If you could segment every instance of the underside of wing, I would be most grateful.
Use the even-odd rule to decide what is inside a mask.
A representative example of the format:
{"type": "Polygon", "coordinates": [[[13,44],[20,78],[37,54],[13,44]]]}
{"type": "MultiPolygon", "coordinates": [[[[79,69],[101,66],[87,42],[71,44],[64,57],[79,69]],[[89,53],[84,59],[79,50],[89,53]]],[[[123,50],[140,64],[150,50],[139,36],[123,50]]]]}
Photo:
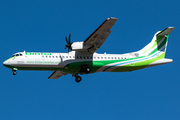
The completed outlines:
{"type": "Polygon", "coordinates": [[[62,72],[58,70],[59,71],[55,71],[47,78],[50,79],[57,79],[63,75],[67,75],[67,73],[62,72]]]}
{"type": "Polygon", "coordinates": [[[111,32],[111,30],[110,30],[117,20],[117,18],[109,18],[105,20],[92,34],[84,41],[84,45],[87,46],[88,46],[88,52],[89,50],[92,54],[93,53],[99,49],[104,42],[111,32]]]}

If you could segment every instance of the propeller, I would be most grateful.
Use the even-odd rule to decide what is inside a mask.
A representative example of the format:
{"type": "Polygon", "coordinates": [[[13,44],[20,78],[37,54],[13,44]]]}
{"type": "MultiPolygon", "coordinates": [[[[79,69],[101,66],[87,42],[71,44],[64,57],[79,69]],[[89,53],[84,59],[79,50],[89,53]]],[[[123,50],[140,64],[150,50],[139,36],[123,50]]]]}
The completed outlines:
{"type": "Polygon", "coordinates": [[[65,37],[67,44],[65,45],[65,49],[68,48],[68,53],[70,49],[71,51],[72,49],[71,44],[72,46],[71,40],[70,42],[71,33],[69,34],[69,38],[68,40],[66,35],[65,37]]]}

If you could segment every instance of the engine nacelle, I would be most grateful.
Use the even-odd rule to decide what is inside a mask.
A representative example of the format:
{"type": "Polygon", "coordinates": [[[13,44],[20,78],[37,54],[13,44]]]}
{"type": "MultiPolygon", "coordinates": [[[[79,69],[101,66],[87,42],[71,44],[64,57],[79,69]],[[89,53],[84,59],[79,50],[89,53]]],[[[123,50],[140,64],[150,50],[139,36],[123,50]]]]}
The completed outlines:
{"type": "Polygon", "coordinates": [[[86,46],[82,43],[84,42],[75,42],[73,43],[72,43],[71,47],[73,52],[74,51],[81,51],[86,49],[90,47],[88,46],[86,46]]]}

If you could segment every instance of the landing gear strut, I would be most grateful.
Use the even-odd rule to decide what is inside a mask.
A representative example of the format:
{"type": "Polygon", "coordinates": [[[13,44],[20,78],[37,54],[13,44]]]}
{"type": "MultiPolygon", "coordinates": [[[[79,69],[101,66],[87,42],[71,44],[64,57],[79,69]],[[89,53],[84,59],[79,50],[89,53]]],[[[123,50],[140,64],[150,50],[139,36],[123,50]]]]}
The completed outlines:
{"type": "Polygon", "coordinates": [[[75,77],[75,81],[78,83],[83,79],[81,77],[76,75],[75,77]]]}

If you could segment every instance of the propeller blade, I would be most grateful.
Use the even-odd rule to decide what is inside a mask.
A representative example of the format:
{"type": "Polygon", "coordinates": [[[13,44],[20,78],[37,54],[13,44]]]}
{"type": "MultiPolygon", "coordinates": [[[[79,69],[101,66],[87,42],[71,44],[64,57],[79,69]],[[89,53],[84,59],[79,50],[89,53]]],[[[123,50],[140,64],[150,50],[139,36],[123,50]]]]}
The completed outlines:
{"type": "Polygon", "coordinates": [[[65,36],[66,41],[68,44],[67,36],[65,36]]]}
{"type": "Polygon", "coordinates": [[[69,37],[69,44],[71,44],[70,40],[71,34],[70,32],[69,37]]]}
{"type": "Polygon", "coordinates": [[[71,38],[71,33],[69,34],[69,38],[68,40],[66,35],[65,38],[65,39],[67,43],[65,46],[65,49],[68,48],[68,52],[73,49],[71,47],[72,44],[70,40],[71,38]]]}

